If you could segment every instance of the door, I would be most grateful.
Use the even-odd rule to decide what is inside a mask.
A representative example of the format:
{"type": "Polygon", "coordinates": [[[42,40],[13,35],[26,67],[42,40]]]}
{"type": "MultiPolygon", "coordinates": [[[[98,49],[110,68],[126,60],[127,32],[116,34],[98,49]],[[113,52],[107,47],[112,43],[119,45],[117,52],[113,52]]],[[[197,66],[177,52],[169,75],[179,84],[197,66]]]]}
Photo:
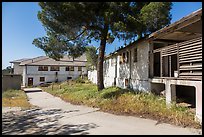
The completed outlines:
{"type": "Polygon", "coordinates": [[[33,78],[32,77],[28,77],[28,86],[33,86],[33,78]]]}

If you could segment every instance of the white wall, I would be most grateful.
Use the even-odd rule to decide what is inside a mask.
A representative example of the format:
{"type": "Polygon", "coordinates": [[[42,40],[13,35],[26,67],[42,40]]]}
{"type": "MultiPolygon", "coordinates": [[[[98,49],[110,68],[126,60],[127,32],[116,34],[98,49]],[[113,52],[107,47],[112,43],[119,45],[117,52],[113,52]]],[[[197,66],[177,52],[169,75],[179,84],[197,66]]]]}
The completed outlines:
{"type": "Polygon", "coordinates": [[[114,57],[105,60],[104,65],[104,86],[107,87],[114,86],[114,83],[116,76],[115,77],[116,73],[115,71],[117,60],[116,62],[117,56],[112,56],[114,57]]]}
{"type": "MultiPolygon", "coordinates": [[[[149,80],[149,50],[150,50],[149,46],[150,46],[148,42],[144,41],[145,42],[141,42],[123,50],[119,51],[118,54],[107,58],[104,62],[104,86],[107,87],[114,86],[114,81],[116,81],[116,86],[123,88],[128,88],[128,87],[134,90],[144,91],[145,92],[149,92],[151,86],[149,80]],[[120,65],[120,59],[119,55],[128,51],[129,51],[129,62],[127,63],[121,63],[120,65]],[[134,48],[137,47],[137,62],[134,62],[134,48]],[[125,87],[125,79],[129,79],[129,85],[125,87]],[[111,64],[112,59],[117,59],[116,63],[117,67],[115,64],[111,64]]],[[[89,71],[88,74],[88,79],[92,81],[93,83],[97,83],[97,74],[96,70],[94,71],[89,71]]]]}
{"type": "Polygon", "coordinates": [[[88,71],[88,79],[95,84],[97,84],[97,71],[95,70],[91,70],[93,71],[88,71]]]}
{"type": "Polygon", "coordinates": [[[104,86],[106,87],[113,86],[114,80],[115,77],[116,79],[116,86],[123,88],[125,88],[129,87],[135,90],[146,91],[150,91],[149,72],[149,43],[147,42],[142,42],[140,43],[120,51],[117,55],[117,67],[115,66],[111,66],[111,58],[116,58],[113,56],[105,61],[104,69],[105,74],[104,75],[104,86]],[[121,53],[126,52],[129,51],[129,62],[127,63],[119,63],[120,59],[119,54],[123,54],[121,53]],[[134,57],[134,48],[137,47],[137,62],[135,62],[133,61],[134,57]],[[128,79],[129,81],[129,86],[125,86],[125,79],[128,79]],[[116,68],[117,70],[117,75],[116,77],[115,70],[116,68]],[[131,63],[131,67],[130,65],[131,63]]]}
{"type": "Polygon", "coordinates": [[[82,74],[87,74],[87,70],[86,67],[82,67],[82,71],[78,71],[78,67],[74,67],[74,71],[65,71],[66,66],[61,66],[60,69],[60,71],[56,71],[50,71],[50,66],[48,66],[48,71],[38,71],[38,66],[25,66],[26,69],[24,69],[23,78],[23,85],[26,86],[27,86],[28,82],[28,77],[32,77],[33,79],[33,85],[35,86],[41,84],[39,83],[50,82],[55,82],[57,78],[59,82],[64,81],[68,80],[67,79],[67,77],[72,77],[72,79],[76,79],[78,77],[82,74]],[[40,82],[40,77],[45,77],[45,81],[44,82],[40,82]],[[56,72],[57,72],[57,76],[56,73],[56,72]]]}

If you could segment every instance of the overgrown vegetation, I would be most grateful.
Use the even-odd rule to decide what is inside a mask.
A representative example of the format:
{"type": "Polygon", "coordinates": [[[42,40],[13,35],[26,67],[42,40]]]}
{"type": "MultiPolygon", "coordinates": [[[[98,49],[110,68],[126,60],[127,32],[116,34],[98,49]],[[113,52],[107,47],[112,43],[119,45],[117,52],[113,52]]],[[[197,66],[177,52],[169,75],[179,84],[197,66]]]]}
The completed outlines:
{"type": "Polygon", "coordinates": [[[165,98],[160,96],[157,96],[151,93],[138,92],[125,89],[122,89],[117,87],[113,87],[107,88],[99,92],[96,85],[92,84],[87,80],[82,81],[84,82],[78,82],[82,80],[78,80],[66,82],[59,84],[55,84],[51,86],[47,87],[43,87],[43,90],[61,98],[66,101],[70,102],[74,104],[82,104],[87,105],[93,107],[97,107],[104,111],[116,114],[122,114],[136,116],[158,120],[158,123],[162,122],[169,123],[185,127],[201,128],[200,124],[194,121],[194,114],[186,107],[177,106],[176,104],[172,104],[171,108],[167,108],[165,98]]]}
{"type": "Polygon", "coordinates": [[[21,90],[6,90],[8,91],[4,91],[2,94],[2,106],[5,107],[19,107],[26,108],[30,108],[32,105],[28,102],[26,94],[21,90]]]}

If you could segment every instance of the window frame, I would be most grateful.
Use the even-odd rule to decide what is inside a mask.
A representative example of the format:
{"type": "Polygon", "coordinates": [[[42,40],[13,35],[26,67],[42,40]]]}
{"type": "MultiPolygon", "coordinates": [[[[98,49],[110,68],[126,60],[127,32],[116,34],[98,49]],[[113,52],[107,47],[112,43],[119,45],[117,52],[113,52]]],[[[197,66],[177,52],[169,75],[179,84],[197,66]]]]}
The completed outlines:
{"type": "Polygon", "coordinates": [[[38,71],[48,71],[48,66],[38,66],[38,71]]]}
{"type": "Polygon", "coordinates": [[[74,71],[74,66],[69,66],[69,71],[74,71]],[[73,68],[73,69],[72,70],[72,68],[73,68]]]}
{"type": "Polygon", "coordinates": [[[138,47],[134,48],[134,58],[133,62],[135,63],[138,62],[138,56],[137,58],[138,54],[138,48],[136,48],[138,47]]]}
{"type": "Polygon", "coordinates": [[[69,66],[66,66],[65,69],[65,71],[70,71],[69,66]]]}
{"type": "Polygon", "coordinates": [[[82,71],[82,67],[83,66],[78,66],[78,70],[78,71],[82,71]],[[81,69],[79,70],[80,67],[81,69]]]}
{"type": "Polygon", "coordinates": [[[60,71],[60,67],[58,66],[50,66],[50,71],[60,71]],[[54,69],[53,70],[53,68],[54,68],[54,69]],[[57,68],[59,69],[56,69],[57,68]]]}
{"type": "Polygon", "coordinates": [[[129,51],[127,51],[126,54],[126,63],[130,62],[129,61],[129,51]]]}
{"type": "Polygon", "coordinates": [[[45,82],[45,77],[41,77],[40,78],[40,82],[45,82]],[[41,79],[43,78],[43,80],[41,79]]]}

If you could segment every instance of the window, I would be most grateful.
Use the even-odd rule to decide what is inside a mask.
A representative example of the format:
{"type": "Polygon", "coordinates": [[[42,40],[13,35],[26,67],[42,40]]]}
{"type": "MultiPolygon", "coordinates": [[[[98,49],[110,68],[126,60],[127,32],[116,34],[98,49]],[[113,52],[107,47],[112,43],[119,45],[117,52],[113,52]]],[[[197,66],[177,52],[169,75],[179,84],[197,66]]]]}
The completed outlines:
{"type": "Polygon", "coordinates": [[[40,77],[40,82],[44,82],[45,81],[45,77],[40,77]]]}
{"type": "Polygon", "coordinates": [[[69,66],[69,71],[74,71],[74,66],[69,66]]]}
{"type": "Polygon", "coordinates": [[[134,62],[137,62],[137,48],[135,48],[134,51],[134,62]]]}
{"type": "Polygon", "coordinates": [[[50,72],[51,71],[59,71],[59,66],[51,66],[50,72]]]}
{"type": "Polygon", "coordinates": [[[129,52],[127,51],[128,52],[123,52],[120,56],[120,63],[128,63],[129,61],[129,52]]]}
{"type": "Polygon", "coordinates": [[[129,84],[129,80],[127,79],[125,79],[125,86],[128,86],[129,84]]]}
{"type": "Polygon", "coordinates": [[[82,67],[80,65],[78,68],[78,71],[82,71],[82,67]]]}
{"type": "Polygon", "coordinates": [[[130,62],[129,61],[129,52],[127,52],[126,59],[126,63],[130,62]]]}
{"type": "Polygon", "coordinates": [[[125,51],[122,55],[122,63],[124,63],[126,59],[125,60],[126,55],[125,57],[125,51]]]}
{"type": "Polygon", "coordinates": [[[48,66],[39,66],[38,69],[38,71],[48,71],[48,66]]]}
{"type": "Polygon", "coordinates": [[[123,61],[122,54],[120,54],[119,57],[120,59],[120,63],[119,61],[120,65],[123,61]]]}
{"type": "Polygon", "coordinates": [[[69,66],[66,66],[65,71],[69,71],[69,66]]]}
{"type": "Polygon", "coordinates": [[[67,81],[68,80],[72,79],[72,77],[67,77],[67,81]]]}
{"type": "Polygon", "coordinates": [[[116,62],[116,60],[117,59],[113,58],[111,60],[111,66],[114,66],[116,62]]]}

